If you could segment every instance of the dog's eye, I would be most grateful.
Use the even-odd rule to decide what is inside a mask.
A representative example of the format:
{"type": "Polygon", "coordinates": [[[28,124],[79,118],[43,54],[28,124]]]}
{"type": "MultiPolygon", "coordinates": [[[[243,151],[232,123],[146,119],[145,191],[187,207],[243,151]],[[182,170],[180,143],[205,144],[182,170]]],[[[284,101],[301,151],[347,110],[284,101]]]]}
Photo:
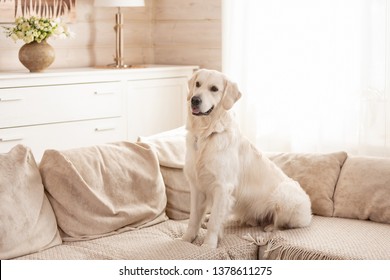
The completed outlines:
{"type": "Polygon", "coordinates": [[[196,83],[196,87],[200,88],[199,87],[201,86],[200,82],[197,81],[196,83]]]}
{"type": "Polygon", "coordinates": [[[209,89],[213,92],[217,92],[219,89],[215,86],[213,86],[209,89]]]}

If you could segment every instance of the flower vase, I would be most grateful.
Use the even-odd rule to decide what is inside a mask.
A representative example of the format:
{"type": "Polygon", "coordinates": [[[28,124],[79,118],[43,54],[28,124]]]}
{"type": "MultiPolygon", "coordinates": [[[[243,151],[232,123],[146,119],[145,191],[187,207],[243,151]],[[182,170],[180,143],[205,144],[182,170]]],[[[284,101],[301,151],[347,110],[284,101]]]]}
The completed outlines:
{"type": "Polygon", "coordinates": [[[44,40],[39,43],[35,41],[24,45],[20,48],[19,53],[19,59],[22,64],[31,72],[42,72],[52,64],[55,58],[55,52],[53,47],[44,40]]]}

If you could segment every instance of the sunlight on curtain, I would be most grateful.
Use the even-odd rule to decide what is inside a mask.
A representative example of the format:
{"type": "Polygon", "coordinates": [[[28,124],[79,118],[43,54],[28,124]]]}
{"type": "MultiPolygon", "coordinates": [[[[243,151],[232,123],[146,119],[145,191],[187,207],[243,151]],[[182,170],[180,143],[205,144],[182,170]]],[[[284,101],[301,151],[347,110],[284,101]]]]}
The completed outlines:
{"type": "Polygon", "coordinates": [[[243,132],[263,151],[284,152],[328,152],[342,150],[355,154],[390,156],[388,87],[389,83],[386,78],[388,47],[389,40],[388,17],[389,11],[387,0],[223,0],[223,71],[239,84],[243,97],[239,104],[238,114],[243,132]]]}

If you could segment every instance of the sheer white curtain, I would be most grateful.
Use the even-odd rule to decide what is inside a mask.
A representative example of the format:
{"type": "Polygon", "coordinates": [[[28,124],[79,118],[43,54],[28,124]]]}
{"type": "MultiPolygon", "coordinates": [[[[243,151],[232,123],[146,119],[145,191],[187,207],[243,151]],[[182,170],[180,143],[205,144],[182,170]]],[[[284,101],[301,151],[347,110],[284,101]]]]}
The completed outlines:
{"type": "Polygon", "coordinates": [[[223,71],[239,84],[243,97],[239,104],[237,113],[244,133],[263,151],[292,152],[326,152],[342,150],[355,154],[382,156],[390,156],[390,111],[389,94],[390,78],[389,67],[390,23],[390,3],[386,0],[223,0],[223,71]]]}

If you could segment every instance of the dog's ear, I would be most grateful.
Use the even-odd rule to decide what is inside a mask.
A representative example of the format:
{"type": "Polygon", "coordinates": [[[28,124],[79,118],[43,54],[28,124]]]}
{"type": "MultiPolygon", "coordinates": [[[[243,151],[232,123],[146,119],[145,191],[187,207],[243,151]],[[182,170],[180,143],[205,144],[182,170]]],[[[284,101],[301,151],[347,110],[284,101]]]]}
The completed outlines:
{"type": "Polygon", "coordinates": [[[191,78],[188,82],[188,88],[187,101],[191,98],[193,89],[195,85],[195,82],[199,73],[202,70],[198,70],[195,72],[194,73],[191,78]]]}
{"type": "Polygon", "coordinates": [[[242,95],[238,88],[237,84],[232,82],[228,80],[226,80],[225,89],[223,95],[222,101],[222,105],[225,110],[227,110],[231,109],[236,101],[240,99],[241,95],[242,95]]]}

